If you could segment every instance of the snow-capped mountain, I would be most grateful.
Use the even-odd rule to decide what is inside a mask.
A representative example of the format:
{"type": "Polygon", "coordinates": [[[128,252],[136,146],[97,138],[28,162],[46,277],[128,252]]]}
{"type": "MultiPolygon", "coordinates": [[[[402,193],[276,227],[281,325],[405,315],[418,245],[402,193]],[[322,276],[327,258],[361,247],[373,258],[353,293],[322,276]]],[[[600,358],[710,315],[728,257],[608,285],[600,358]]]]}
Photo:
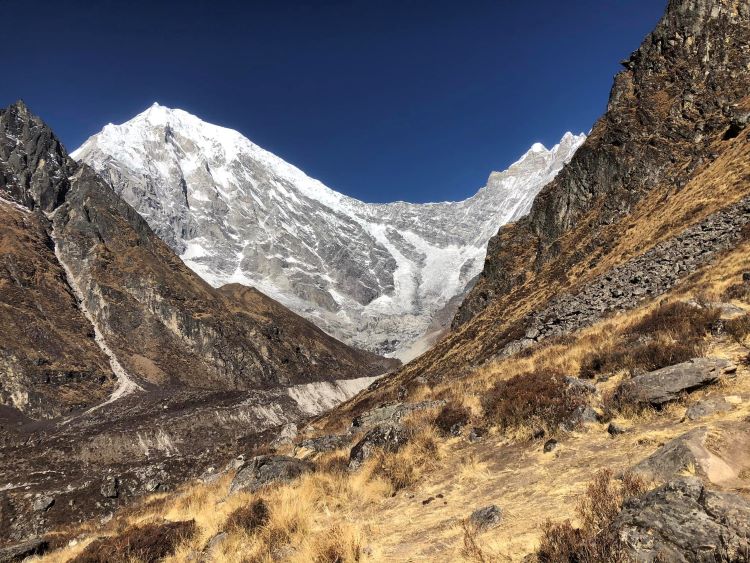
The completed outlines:
{"type": "Polygon", "coordinates": [[[409,358],[417,341],[427,332],[436,313],[455,301],[482,268],[488,241],[501,225],[526,215],[536,194],[568,161],[586,136],[567,133],[551,150],[537,143],[505,172],[492,172],[486,185],[472,197],[460,202],[368,204],[333,191],[297,168],[256,145],[236,131],[209,124],[188,113],[156,104],[123,125],[108,125],[71,155],[86,163],[109,180],[117,192],[146,219],[154,231],[174,249],[188,265],[214,287],[234,282],[254,286],[349,344],[377,352],[409,358]]]}

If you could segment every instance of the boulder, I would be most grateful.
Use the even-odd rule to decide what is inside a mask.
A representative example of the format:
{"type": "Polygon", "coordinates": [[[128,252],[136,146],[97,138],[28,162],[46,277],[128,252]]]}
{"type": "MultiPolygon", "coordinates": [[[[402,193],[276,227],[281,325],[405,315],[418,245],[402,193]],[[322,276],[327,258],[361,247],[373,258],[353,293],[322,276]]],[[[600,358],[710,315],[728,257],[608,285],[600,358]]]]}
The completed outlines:
{"type": "Polygon", "coordinates": [[[543,447],[543,451],[546,453],[552,452],[557,446],[558,442],[556,439],[550,439],[545,442],[545,443],[543,447]]]}
{"type": "Polygon", "coordinates": [[[469,518],[469,521],[476,529],[480,531],[492,528],[498,525],[502,521],[503,511],[495,505],[491,505],[475,510],[469,518]]]}
{"type": "Polygon", "coordinates": [[[633,471],[641,475],[648,481],[666,482],[685,470],[700,471],[706,469],[718,471],[725,462],[707,450],[705,443],[708,436],[708,430],[705,426],[692,430],[664,444],[651,455],[633,467],[633,471]]]}
{"type": "Polygon", "coordinates": [[[49,546],[47,541],[40,539],[35,539],[8,546],[0,549],[0,563],[6,563],[19,562],[31,557],[44,554],[48,550],[49,546]]]}
{"type": "Polygon", "coordinates": [[[46,495],[43,495],[38,497],[33,501],[32,505],[32,509],[37,512],[46,511],[50,509],[54,505],[55,501],[54,497],[46,495]]]}
{"type": "Polygon", "coordinates": [[[350,452],[349,465],[349,469],[356,469],[367,459],[373,455],[377,450],[382,450],[388,452],[397,452],[408,440],[409,436],[407,431],[399,426],[393,425],[384,425],[373,428],[364,435],[362,439],[353,446],[350,452]]]}
{"type": "Polygon", "coordinates": [[[106,498],[117,498],[119,493],[119,480],[115,477],[107,477],[103,483],[100,489],[102,496],[106,498]]]}
{"type": "Polygon", "coordinates": [[[375,408],[359,415],[352,420],[352,427],[356,429],[366,429],[377,425],[398,423],[403,417],[413,412],[442,406],[446,403],[443,399],[439,401],[424,401],[417,403],[394,403],[375,408]]]}
{"type": "Polygon", "coordinates": [[[623,434],[627,432],[626,428],[614,422],[610,422],[606,431],[612,436],[623,434]]]}
{"type": "Polygon", "coordinates": [[[647,405],[658,407],[675,400],[683,393],[689,392],[714,383],[722,377],[736,372],[736,365],[727,360],[716,358],[696,358],[686,362],[667,367],[632,378],[620,384],[616,392],[616,398],[619,402],[624,403],[647,405]]]}
{"type": "Polygon", "coordinates": [[[721,412],[728,412],[733,409],[733,405],[727,401],[723,396],[717,396],[715,397],[709,397],[701,400],[688,407],[685,416],[686,419],[693,421],[721,412]]]}
{"type": "Polygon", "coordinates": [[[241,466],[230,485],[229,494],[245,490],[254,492],[272,483],[281,482],[290,482],[307,473],[314,471],[314,465],[310,462],[287,456],[277,455],[261,455],[253,458],[241,466]]]}
{"type": "Polygon", "coordinates": [[[683,477],[672,481],[640,497],[628,500],[615,521],[615,527],[618,531],[627,554],[633,561],[644,562],[666,561],[675,562],[747,561],[750,553],[750,502],[736,494],[715,492],[706,488],[700,479],[693,477],[683,477]]]}
{"type": "Polygon", "coordinates": [[[336,450],[345,447],[351,441],[351,436],[345,434],[343,435],[325,435],[304,440],[298,445],[297,452],[303,452],[322,453],[336,450]]]}

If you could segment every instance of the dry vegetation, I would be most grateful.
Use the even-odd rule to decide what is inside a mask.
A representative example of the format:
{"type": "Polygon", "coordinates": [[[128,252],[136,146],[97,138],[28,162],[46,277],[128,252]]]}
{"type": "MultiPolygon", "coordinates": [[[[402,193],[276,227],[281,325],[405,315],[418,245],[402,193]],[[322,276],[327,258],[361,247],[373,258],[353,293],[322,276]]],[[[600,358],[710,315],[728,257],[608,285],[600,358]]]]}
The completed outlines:
{"type": "MultiPolygon", "coordinates": [[[[169,523],[193,522],[193,532],[183,529],[167,561],[190,562],[202,555],[208,561],[247,562],[285,561],[324,562],[430,560],[506,561],[537,551],[544,561],[619,561],[616,542],[607,526],[625,498],[641,491],[637,480],[613,481],[612,472],[624,471],[666,441],[694,427],[683,421],[684,405],[627,421],[635,430],[614,440],[599,423],[570,432],[560,430],[559,423],[592,398],[564,385],[564,375],[581,374],[598,377],[603,394],[632,373],[703,354],[745,357],[746,315],[720,324],[717,310],[705,304],[733,295],[732,302],[746,308],[745,296],[733,288],[747,269],[750,246],[747,242],[688,281],[669,297],[618,315],[572,335],[543,343],[527,352],[488,364],[466,375],[430,385],[419,383],[408,390],[408,400],[445,399],[445,406],[415,413],[402,423],[410,430],[411,440],[397,452],[375,454],[356,471],[348,471],[348,448],[319,455],[314,461],[317,471],[287,485],[270,487],[258,493],[227,494],[231,473],[211,484],[193,483],[171,495],[160,495],[122,513],[106,526],[86,526],[78,543],[43,558],[47,561],[66,561],[98,552],[123,555],[124,560],[152,560],[165,552],[145,552],[135,540],[143,530],[167,530],[169,523]],[[503,507],[505,517],[499,528],[483,532],[463,525],[473,509],[495,503],[503,507]],[[559,438],[562,446],[552,454],[542,453],[539,441],[529,440],[538,427],[559,438]],[[457,428],[490,427],[489,433],[476,444],[454,435],[457,428]],[[222,542],[210,542],[221,532],[227,533],[222,542]],[[686,304],[701,295],[703,305],[686,304]],[[551,520],[539,526],[540,513],[551,520]],[[602,468],[590,485],[591,474],[602,468]]],[[[721,391],[741,396],[740,407],[725,416],[736,421],[750,416],[750,388],[745,367],[735,383],[721,391]]],[[[315,423],[318,428],[330,429],[325,419],[315,423]]]]}

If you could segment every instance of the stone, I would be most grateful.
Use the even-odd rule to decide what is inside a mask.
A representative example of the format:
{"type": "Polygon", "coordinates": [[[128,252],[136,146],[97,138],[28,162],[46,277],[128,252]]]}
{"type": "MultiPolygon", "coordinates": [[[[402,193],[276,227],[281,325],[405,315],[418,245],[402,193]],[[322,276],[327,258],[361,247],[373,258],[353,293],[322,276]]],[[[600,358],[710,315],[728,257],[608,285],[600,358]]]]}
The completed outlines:
{"type": "Polygon", "coordinates": [[[55,501],[54,497],[46,495],[43,495],[38,497],[33,501],[32,505],[32,509],[37,512],[46,511],[50,509],[54,505],[55,501]]]}
{"type": "Polygon", "coordinates": [[[651,455],[633,467],[633,471],[639,474],[649,481],[665,482],[687,469],[697,470],[702,468],[706,460],[718,459],[705,448],[705,442],[708,432],[707,427],[701,427],[692,430],[668,442],[659,448],[651,455]]]}
{"type": "Polygon", "coordinates": [[[482,439],[486,434],[486,429],[478,427],[474,427],[468,434],[468,440],[471,442],[475,442],[482,439]]]}
{"type": "Polygon", "coordinates": [[[691,405],[687,410],[685,416],[686,419],[694,421],[718,413],[731,411],[733,409],[733,405],[722,396],[716,396],[703,399],[691,405]]]}
{"type": "Polygon", "coordinates": [[[42,555],[48,550],[49,546],[48,542],[42,539],[34,539],[28,541],[0,548],[0,563],[10,563],[23,561],[30,557],[42,555]]]}
{"type": "Polygon", "coordinates": [[[579,405],[574,411],[565,421],[560,424],[560,426],[563,430],[572,431],[587,423],[598,422],[599,414],[589,405],[579,405]]]}
{"type": "Polygon", "coordinates": [[[119,480],[115,477],[108,477],[101,486],[100,491],[103,497],[108,498],[117,498],[119,493],[119,480]]]}
{"type": "Polygon", "coordinates": [[[649,405],[657,407],[678,399],[682,393],[690,392],[716,382],[722,377],[736,372],[736,366],[728,360],[717,358],[698,358],[643,374],[621,383],[616,391],[615,398],[622,403],[649,405]]]}
{"type": "Polygon", "coordinates": [[[552,452],[557,447],[558,441],[555,439],[549,439],[544,443],[543,450],[546,453],[552,452]]]}
{"type": "Polygon", "coordinates": [[[287,456],[275,455],[263,455],[252,458],[239,469],[230,486],[229,494],[241,491],[247,491],[254,492],[268,485],[279,482],[283,483],[290,482],[297,479],[303,475],[314,471],[314,465],[307,461],[287,456]]]}
{"type": "Polygon", "coordinates": [[[409,436],[406,430],[399,426],[391,425],[377,426],[366,433],[360,441],[351,448],[349,459],[349,469],[357,469],[364,461],[370,457],[378,450],[394,453],[407,443],[409,436]]]}
{"type": "Polygon", "coordinates": [[[469,522],[479,531],[485,530],[498,526],[502,519],[503,511],[497,505],[491,505],[476,510],[469,516],[469,522]]]}
{"type": "Polygon", "coordinates": [[[613,436],[623,434],[627,432],[626,428],[614,422],[610,422],[607,429],[608,433],[613,436]]]}
{"type": "Polygon", "coordinates": [[[343,435],[325,435],[304,440],[298,445],[297,451],[300,452],[308,451],[314,453],[322,453],[332,451],[346,446],[351,441],[351,436],[345,434],[343,435]]]}
{"type": "Polygon", "coordinates": [[[366,429],[380,424],[389,423],[398,423],[405,416],[416,411],[439,407],[445,405],[446,401],[440,400],[438,401],[424,401],[412,404],[406,403],[394,403],[375,408],[359,415],[352,420],[352,427],[358,429],[366,429]]]}
{"type": "Polygon", "coordinates": [[[743,272],[742,277],[743,282],[747,284],[750,284],[750,272],[743,272]]]}
{"type": "Polygon", "coordinates": [[[642,496],[627,501],[614,523],[628,555],[633,561],[644,562],[668,561],[677,563],[727,561],[747,561],[750,553],[750,502],[737,494],[716,492],[707,489],[699,478],[683,477],[672,481],[642,496]]]}
{"type": "Polygon", "coordinates": [[[226,532],[219,532],[212,537],[208,542],[204,548],[203,553],[208,556],[211,556],[212,552],[217,548],[227,539],[228,535],[226,532]]]}

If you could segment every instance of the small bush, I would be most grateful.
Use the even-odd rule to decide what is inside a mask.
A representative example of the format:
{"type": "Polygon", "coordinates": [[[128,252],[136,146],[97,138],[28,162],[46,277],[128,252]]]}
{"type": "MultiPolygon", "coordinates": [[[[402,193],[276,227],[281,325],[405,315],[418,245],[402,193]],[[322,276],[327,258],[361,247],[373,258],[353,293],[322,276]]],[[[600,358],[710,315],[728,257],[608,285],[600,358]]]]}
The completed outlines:
{"type": "Polygon", "coordinates": [[[267,524],[270,515],[268,507],[266,503],[263,499],[256,499],[247,506],[241,507],[232,512],[227,520],[225,527],[228,530],[241,530],[247,532],[253,532],[267,524]]]}
{"type": "Polygon", "coordinates": [[[629,560],[626,556],[618,533],[613,524],[625,501],[630,498],[643,494],[646,489],[644,482],[632,473],[625,474],[621,482],[615,481],[611,470],[602,470],[597,473],[585,492],[580,498],[576,507],[576,513],[581,523],[580,528],[574,528],[569,520],[556,524],[548,521],[543,524],[540,546],[537,554],[540,561],[544,563],[567,563],[571,562],[586,563],[623,563],[629,560]]]}
{"type": "Polygon", "coordinates": [[[376,454],[373,475],[381,477],[390,483],[394,492],[406,488],[417,481],[425,469],[437,460],[439,451],[433,430],[428,427],[420,431],[414,431],[414,435],[408,444],[397,452],[393,453],[381,451],[376,454]]]}
{"type": "Polygon", "coordinates": [[[721,313],[715,308],[704,306],[697,306],[681,302],[676,302],[660,306],[630,327],[627,333],[613,345],[592,352],[582,360],[579,376],[583,378],[592,378],[599,374],[626,370],[633,374],[646,371],[651,371],[686,361],[705,354],[705,337],[718,323],[721,313]]]}
{"type": "Polygon", "coordinates": [[[434,420],[434,424],[442,435],[446,436],[450,435],[455,427],[464,426],[469,421],[471,414],[469,410],[461,404],[455,401],[452,401],[444,405],[434,420]]]}
{"type": "Polygon", "coordinates": [[[149,563],[159,561],[171,555],[179,542],[192,536],[195,532],[195,521],[153,523],[126,530],[117,536],[97,539],[86,547],[87,548],[72,561],[76,563],[128,563],[134,560],[149,563]]]}
{"type": "Polygon", "coordinates": [[[725,300],[737,300],[746,302],[750,302],[750,283],[738,283],[732,285],[725,290],[721,297],[725,300]]]}
{"type": "Polygon", "coordinates": [[[750,315],[747,314],[742,316],[726,321],[724,326],[727,333],[740,343],[742,343],[749,334],[750,336],[750,315]]]}
{"type": "Polygon", "coordinates": [[[485,415],[491,423],[498,425],[503,430],[516,427],[540,427],[553,433],[561,423],[573,415],[575,411],[586,403],[585,391],[578,387],[568,387],[562,374],[537,372],[518,375],[498,383],[488,392],[482,402],[485,415]]]}

